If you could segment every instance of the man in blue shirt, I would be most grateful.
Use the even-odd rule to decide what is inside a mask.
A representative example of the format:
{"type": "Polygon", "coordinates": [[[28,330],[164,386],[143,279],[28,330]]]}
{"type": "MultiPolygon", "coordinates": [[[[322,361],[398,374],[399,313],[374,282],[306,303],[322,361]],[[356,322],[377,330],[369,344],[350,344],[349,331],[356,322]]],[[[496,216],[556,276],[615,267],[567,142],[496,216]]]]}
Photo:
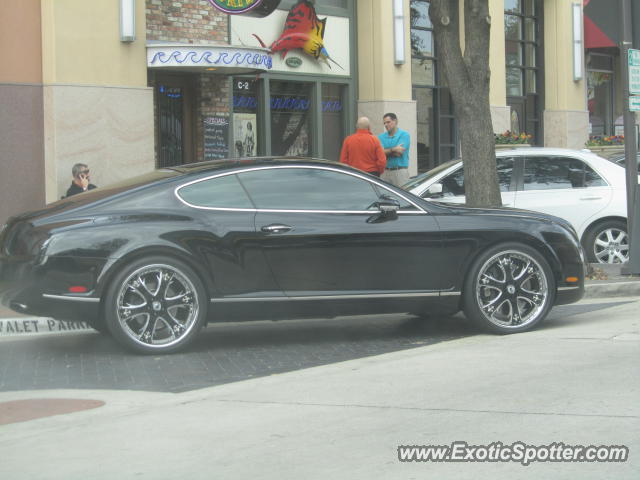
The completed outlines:
{"type": "Polygon", "coordinates": [[[401,186],[408,182],[409,178],[409,171],[408,173],[409,160],[410,136],[408,132],[397,127],[398,122],[397,117],[394,113],[386,113],[383,117],[383,121],[386,131],[378,136],[382,144],[387,160],[386,168],[384,172],[381,176],[382,179],[396,186],[401,186]]]}

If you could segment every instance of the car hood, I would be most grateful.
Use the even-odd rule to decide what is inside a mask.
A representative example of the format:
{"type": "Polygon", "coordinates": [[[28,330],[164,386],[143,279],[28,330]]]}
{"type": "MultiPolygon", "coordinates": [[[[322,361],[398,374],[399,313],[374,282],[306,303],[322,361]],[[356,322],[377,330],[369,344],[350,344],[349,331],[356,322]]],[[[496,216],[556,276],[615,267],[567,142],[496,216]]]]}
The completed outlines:
{"type": "Polygon", "coordinates": [[[441,202],[434,202],[440,207],[444,207],[452,213],[468,215],[494,215],[532,218],[547,222],[559,224],[573,232],[575,231],[571,224],[566,220],[556,216],[540,212],[509,207],[473,207],[462,205],[457,205],[441,202]]]}

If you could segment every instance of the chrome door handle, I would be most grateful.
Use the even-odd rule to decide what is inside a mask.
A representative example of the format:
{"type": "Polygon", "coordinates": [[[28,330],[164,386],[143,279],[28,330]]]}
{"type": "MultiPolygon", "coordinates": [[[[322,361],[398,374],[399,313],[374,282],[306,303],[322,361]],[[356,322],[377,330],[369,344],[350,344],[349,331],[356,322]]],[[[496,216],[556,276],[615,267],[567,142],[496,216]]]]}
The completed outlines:
{"type": "Polygon", "coordinates": [[[603,198],[604,197],[598,196],[589,196],[587,197],[581,197],[580,200],[599,200],[603,198]]]}
{"type": "Polygon", "coordinates": [[[264,226],[261,227],[261,231],[267,233],[284,233],[289,231],[293,228],[291,226],[282,224],[272,224],[264,226]]]}

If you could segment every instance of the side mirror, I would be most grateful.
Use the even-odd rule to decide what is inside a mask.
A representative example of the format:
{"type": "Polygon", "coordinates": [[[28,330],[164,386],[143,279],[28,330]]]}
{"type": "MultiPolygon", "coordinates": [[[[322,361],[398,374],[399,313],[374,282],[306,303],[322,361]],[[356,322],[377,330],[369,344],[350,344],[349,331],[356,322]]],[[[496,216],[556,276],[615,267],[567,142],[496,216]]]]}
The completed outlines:
{"type": "Polygon", "coordinates": [[[399,203],[395,200],[386,200],[377,202],[376,206],[381,213],[385,216],[396,214],[400,207],[399,203]]]}
{"type": "Polygon", "coordinates": [[[398,201],[389,197],[382,196],[379,200],[373,203],[370,208],[375,208],[378,212],[367,220],[367,223],[379,223],[390,220],[393,220],[397,218],[397,213],[400,208],[400,205],[398,201]]]}
{"type": "Polygon", "coordinates": [[[443,188],[443,187],[442,183],[434,183],[429,187],[423,195],[424,199],[425,198],[437,197],[442,196],[443,188]]]}

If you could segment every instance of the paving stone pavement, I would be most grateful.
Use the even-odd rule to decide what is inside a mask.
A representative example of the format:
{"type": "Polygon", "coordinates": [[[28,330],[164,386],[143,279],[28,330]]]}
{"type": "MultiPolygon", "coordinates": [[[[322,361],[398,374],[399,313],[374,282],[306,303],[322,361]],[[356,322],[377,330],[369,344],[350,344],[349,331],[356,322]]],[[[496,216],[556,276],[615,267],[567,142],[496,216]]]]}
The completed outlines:
{"type": "MultiPolygon", "coordinates": [[[[254,322],[212,325],[205,329],[191,347],[182,353],[158,356],[140,356],[123,351],[109,336],[95,332],[84,332],[65,335],[37,335],[0,338],[0,391],[55,389],[102,389],[165,392],[183,392],[258,377],[423,346],[480,333],[459,314],[453,317],[432,319],[403,315],[368,316],[323,320],[302,320],[275,322],[254,322]]],[[[619,304],[622,300],[605,299],[597,303],[565,305],[554,308],[542,328],[561,322],[568,317],[589,311],[595,311],[619,304]]]]}

